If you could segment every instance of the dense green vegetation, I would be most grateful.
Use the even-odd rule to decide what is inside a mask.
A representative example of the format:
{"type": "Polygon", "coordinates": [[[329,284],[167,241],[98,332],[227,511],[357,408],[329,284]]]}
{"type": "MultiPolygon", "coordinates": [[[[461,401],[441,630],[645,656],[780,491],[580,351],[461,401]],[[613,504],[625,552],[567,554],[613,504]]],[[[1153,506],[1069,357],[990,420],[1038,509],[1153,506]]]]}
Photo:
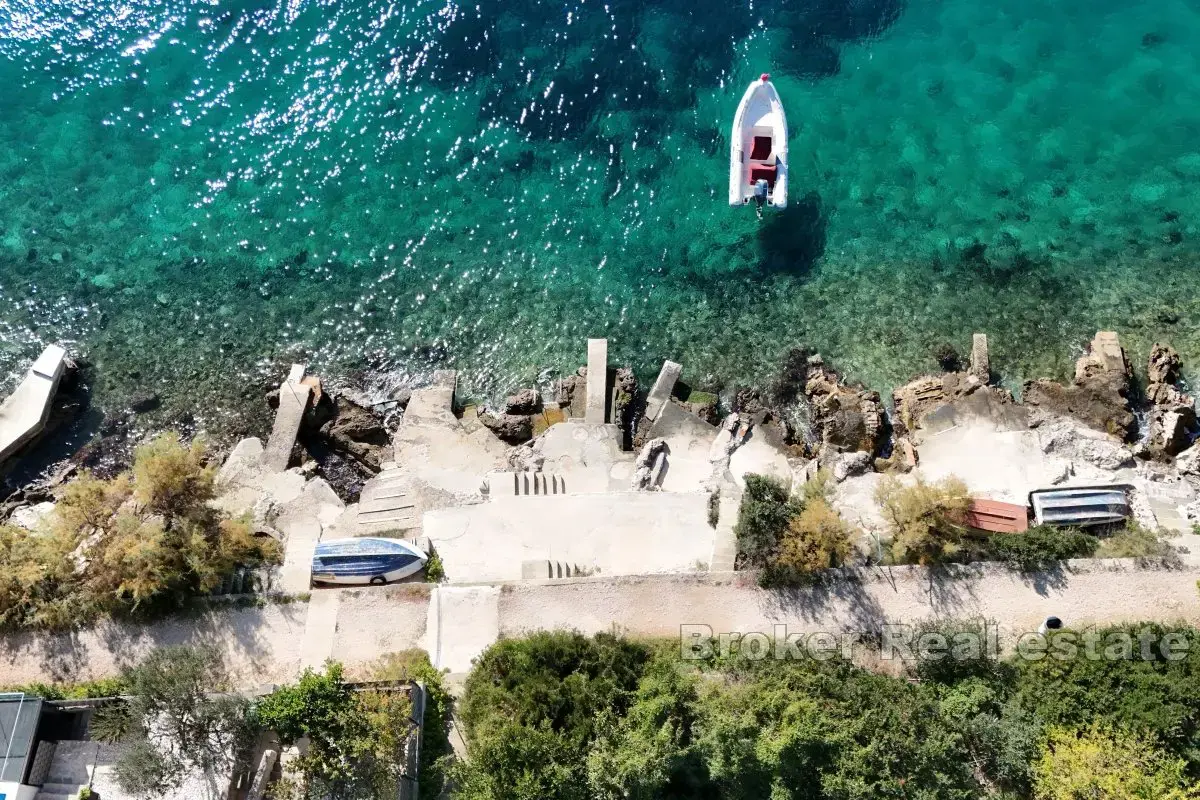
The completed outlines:
{"type": "Polygon", "coordinates": [[[215,496],[215,469],[208,464],[203,444],[195,442],[185,447],[175,435],[164,434],[137,449],[132,471],[106,481],[85,473],[65,487],[54,511],[36,532],[0,525],[0,627],[67,628],[77,626],[102,614],[147,614],[177,608],[194,597],[214,591],[236,566],[257,564],[277,555],[274,541],[254,537],[248,522],[228,519],[209,505],[215,496]]]}
{"type": "Polygon", "coordinates": [[[847,564],[854,552],[854,541],[862,534],[838,515],[831,505],[829,475],[823,471],[793,498],[783,485],[770,477],[747,474],[745,491],[734,530],[738,547],[737,563],[740,568],[759,569],[759,584],[766,588],[793,585],[805,582],[822,570],[847,564]]]}
{"type": "MultiPolygon", "coordinates": [[[[733,654],[681,661],[677,645],[557,632],[498,642],[483,654],[468,679],[461,706],[471,757],[454,775],[462,800],[726,799],[749,800],[910,798],[960,800],[991,797],[1045,800],[1180,800],[1200,796],[1200,653],[1194,647],[1179,661],[1167,661],[1155,650],[1149,658],[1008,660],[978,659],[911,663],[901,678],[872,673],[840,659],[752,660],[733,654]]],[[[1164,633],[1147,625],[1127,632],[1132,636],[1164,633]]],[[[1189,628],[1185,633],[1194,643],[1200,633],[1189,628]]]]}

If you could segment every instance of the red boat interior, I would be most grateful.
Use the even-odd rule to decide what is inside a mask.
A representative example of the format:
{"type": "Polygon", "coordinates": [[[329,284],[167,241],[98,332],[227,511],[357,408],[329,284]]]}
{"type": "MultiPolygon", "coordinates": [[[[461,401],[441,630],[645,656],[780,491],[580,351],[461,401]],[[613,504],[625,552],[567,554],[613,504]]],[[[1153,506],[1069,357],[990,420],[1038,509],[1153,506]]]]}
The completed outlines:
{"type": "MultiPolygon", "coordinates": [[[[766,179],[770,188],[774,188],[777,176],[777,167],[774,163],[768,164],[752,164],[750,166],[749,184],[754,185],[759,179],[766,179]]],[[[772,149],[772,140],[770,136],[754,136],[750,157],[750,161],[766,162],[770,158],[772,149]]]]}

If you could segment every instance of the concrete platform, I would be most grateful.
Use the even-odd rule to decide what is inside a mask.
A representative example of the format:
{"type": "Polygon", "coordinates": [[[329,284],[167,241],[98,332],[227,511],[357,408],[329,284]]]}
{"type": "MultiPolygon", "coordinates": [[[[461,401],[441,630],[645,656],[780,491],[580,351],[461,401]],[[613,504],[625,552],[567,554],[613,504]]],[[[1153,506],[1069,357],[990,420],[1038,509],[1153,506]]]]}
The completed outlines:
{"type": "Polygon", "coordinates": [[[715,532],[707,523],[708,497],[707,493],[623,492],[617,493],[495,498],[485,504],[427,512],[422,529],[442,558],[450,583],[522,580],[524,562],[535,560],[561,562],[604,575],[623,575],[694,571],[706,567],[713,555],[715,532]]]}
{"type": "Polygon", "coordinates": [[[43,350],[19,386],[0,406],[0,463],[5,461],[38,436],[45,427],[59,381],[65,369],[66,351],[57,345],[50,345],[43,350]]]}
{"type": "Polygon", "coordinates": [[[566,421],[550,427],[535,443],[535,449],[544,459],[542,471],[557,476],[569,494],[615,492],[627,490],[633,473],[636,454],[623,451],[619,447],[620,433],[618,426],[602,423],[596,424],[577,421],[566,421]]]}

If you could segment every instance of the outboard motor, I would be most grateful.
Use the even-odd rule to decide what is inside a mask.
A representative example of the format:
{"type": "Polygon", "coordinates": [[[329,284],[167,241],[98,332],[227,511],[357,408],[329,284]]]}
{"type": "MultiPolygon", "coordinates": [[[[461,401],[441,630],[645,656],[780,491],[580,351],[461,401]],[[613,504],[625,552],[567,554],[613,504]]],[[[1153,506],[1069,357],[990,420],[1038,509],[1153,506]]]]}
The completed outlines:
{"type": "Polygon", "coordinates": [[[754,188],[754,199],[756,206],[756,212],[760,219],[763,215],[762,210],[768,199],[769,187],[767,180],[759,178],[755,183],[754,188]]]}

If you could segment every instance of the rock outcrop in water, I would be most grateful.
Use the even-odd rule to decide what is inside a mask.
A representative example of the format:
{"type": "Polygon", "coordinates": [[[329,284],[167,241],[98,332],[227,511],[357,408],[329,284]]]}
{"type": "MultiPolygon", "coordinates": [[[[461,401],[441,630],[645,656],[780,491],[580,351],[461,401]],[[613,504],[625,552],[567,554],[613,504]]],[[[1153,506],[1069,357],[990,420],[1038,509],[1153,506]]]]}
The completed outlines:
{"type": "Polygon", "coordinates": [[[887,417],[879,393],[859,387],[845,385],[835,370],[828,366],[818,353],[807,358],[807,372],[803,391],[812,409],[814,426],[819,436],[821,456],[856,451],[876,453],[883,449],[889,432],[887,417]]]}
{"type": "Polygon", "coordinates": [[[1157,343],[1151,349],[1147,370],[1148,384],[1145,395],[1150,407],[1148,414],[1148,452],[1152,457],[1177,455],[1187,448],[1195,432],[1197,421],[1194,398],[1183,392],[1178,385],[1182,362],[1177,352],[1168,345],[1157,343]]]}
{"type": "Polygon", "coordinates": [[[1038,379],[1026,382],[1022,391],[1023,403],[1046,414],[1073,417],[1091,428],[1102,431],[1126,441],[1133,440],[1137,431],[1136,419],[1130,405],[1129,395],[1131,376],[1130,364],[1115,332],[1100,331],[1091,342],[1088,352],[1077,361],[1074,382],[1064,385],[1048,379],[1038,379]]]}

